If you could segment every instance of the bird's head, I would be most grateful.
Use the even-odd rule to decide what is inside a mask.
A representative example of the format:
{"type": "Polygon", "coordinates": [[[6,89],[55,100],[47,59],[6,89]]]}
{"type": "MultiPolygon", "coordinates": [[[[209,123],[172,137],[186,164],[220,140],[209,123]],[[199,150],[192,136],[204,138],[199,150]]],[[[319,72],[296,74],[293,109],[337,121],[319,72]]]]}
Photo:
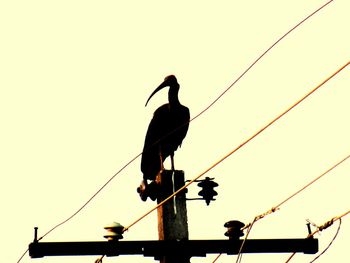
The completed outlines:
{"type": "Polygon", "coordinates": [[[164,81],[154,90],[148,99],[145,106],[147,106],[148,103],[152,96],[165,87],[178,87],[179,85],[175,76],[174,75],[170,75],[166,77],[165,77],[164,81]]]}
{"type": "Polygon", "coordinates": [[[166,77],[165,78],[162,84],[164,84],[166,86],[172,86],[176,84],[178,84],[175,75],[170,75],[166,77]]]}

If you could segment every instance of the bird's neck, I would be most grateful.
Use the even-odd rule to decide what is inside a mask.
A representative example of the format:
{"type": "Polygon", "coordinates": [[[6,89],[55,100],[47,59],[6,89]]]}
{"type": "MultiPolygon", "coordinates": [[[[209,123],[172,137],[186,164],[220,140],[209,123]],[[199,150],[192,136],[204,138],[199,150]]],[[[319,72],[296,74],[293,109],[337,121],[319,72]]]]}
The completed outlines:
{"type": "Polygon", "coordinates": [[[179,85],[175,85],[177,86],[172,86],[169,90],[168,96],[169,104],[173,106],[181,105],[180,104],[178,97],[179,85]]]}

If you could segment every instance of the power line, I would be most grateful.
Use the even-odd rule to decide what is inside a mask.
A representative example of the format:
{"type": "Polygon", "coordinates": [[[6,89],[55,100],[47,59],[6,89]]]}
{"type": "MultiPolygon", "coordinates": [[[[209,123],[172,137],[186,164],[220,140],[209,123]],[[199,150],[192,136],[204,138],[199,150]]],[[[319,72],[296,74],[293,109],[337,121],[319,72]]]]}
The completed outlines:
{"type": "Polygon", "coordinates": [[[344,162],[348,159],[350,158],[350,154],[343,159],[334,165],[326,171],[316,178],[303,187],[299,190],[293,194],[291,195],[280,203],[271,209],[272,210],[277,210],[281,206],[287,202],[295,196],[304,190],[309,187],[314,183],[320,179],[334,169],[344,162]]]}
{"type": "MultiPolygon", "coordinates": [[[[281,202],[264,213],[257,216],[256,216],[254,220],[255,222],[276,211],[284,204],[303,191],[319,180],[337,167],[350,158],[350,154],[335,164],[330,168],[314,179],[308,183],[300,189],[291,195],[289,196],[281,202]]],[[[249,227],[249,223],[248,225],[243,228],[245,229],[249,227]]]]}
{"type": "Polygon", "coordinates": [[[336,232],[330,243],[328,245],[320,254],[313,259],[310,263],[314,262],[324,254],[330,247],[333,243],[337,237],[339,233],[341,226],[342,221],[343,220],[339,219],[339,224],[336,232]]]}
{"type": "Polygon", "coordinates": [[[314,15],[320,11],[324,8],[329,4],[335,0],[330,0],[314,11],[302,20],[289,30],[260,55],[240,76],[230,85],[210,104],[198,114],[190,120],[192,121],[197,118],[205,112],[210,108],[228,91],[247,73],[254,67],[257,62],[258,62],[272,49],[281,41],[293,31],[296,29],[314,15]]]}
{"type": "Polygon", "coordinates": [[[57,228],[66,223],[74,217],[79,213],[105,188],[115,177],[119,174],[128,166],[142,154],[140,153],[132,159],[126,164],[116,173],[101,187],[100,187],[98,191],[87,200],[78,210],[69,217],[63,221],[56,225],[47,232],[42,236],[38,239],[38,241],[42,239],[57,228]]]}

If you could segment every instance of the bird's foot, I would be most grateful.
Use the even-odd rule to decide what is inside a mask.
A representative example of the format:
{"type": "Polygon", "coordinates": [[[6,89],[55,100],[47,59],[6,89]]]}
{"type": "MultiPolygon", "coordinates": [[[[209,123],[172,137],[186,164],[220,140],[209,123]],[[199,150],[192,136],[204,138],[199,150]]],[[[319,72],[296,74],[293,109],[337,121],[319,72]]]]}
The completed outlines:
{"type": "Polygon", "coordinates": [[[158,186],[157,182],[153,181],[150,181],[152,182],[148,184],[147,180],[142,180],[141,184],[140,185],[137,189],[137,191],[139,194],[142,201],[146,201],[148,197],[153,201],[154,201],[157,199],[158,193],[158,186]]]}
{"type": "Polygon", "coordinates": [[[147,180],[142,180],[142,181],[140,185],[137,189],[137,191],[139,194],[142,201],[146,201],[148,196],[147,192],[146,188],[147,190],[147,180]]]}

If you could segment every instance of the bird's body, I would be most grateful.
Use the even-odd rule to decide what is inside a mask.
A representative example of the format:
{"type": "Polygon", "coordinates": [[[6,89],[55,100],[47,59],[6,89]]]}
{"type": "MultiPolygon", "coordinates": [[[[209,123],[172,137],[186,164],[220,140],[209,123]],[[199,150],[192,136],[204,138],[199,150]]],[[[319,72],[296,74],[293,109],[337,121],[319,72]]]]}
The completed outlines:
{"type": "Polygon", "coordinates": [[[165,78],[164,82],[152,93],[149,99],[158,91],[164,87],[169,85],[169,103],[162,105],[155,111],[152,119],[149,125],[145,139],[144,147],[141,162],[141,170],[143,174],[144,180],[155,180],[156,176],[163,167],[163,162],[169,155],[172,159],[172,167],[173,165],[173,159],[174,153],[181,144],[186,135],[188,129],[190,118],[190,114],[189,109],[181,104],[178,99],[178,95],[179,85],[174,75],[172,75],[165,78]]]}

